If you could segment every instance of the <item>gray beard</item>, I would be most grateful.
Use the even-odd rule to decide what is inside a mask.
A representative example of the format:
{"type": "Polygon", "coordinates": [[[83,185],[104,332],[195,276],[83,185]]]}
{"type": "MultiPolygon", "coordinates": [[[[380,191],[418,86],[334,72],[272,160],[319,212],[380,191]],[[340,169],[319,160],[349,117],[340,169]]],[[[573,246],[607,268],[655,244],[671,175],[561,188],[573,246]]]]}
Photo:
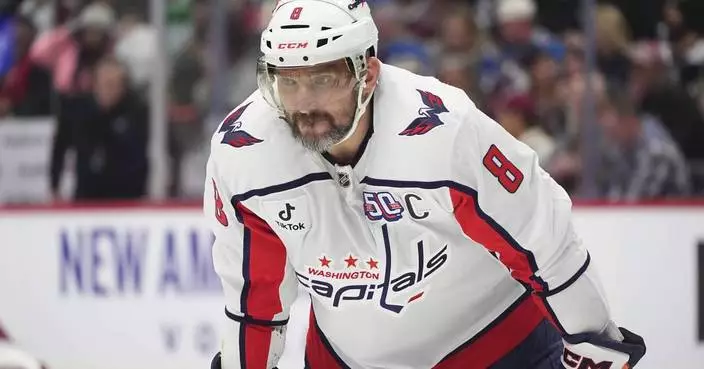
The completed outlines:
{"type": "Polygon", "coordinates": [[[328,136],[318,140],[307,140],[300,136],[295,136],[296,140],[306,149],[317,153],[321,153],[329,151],[339,140],[345,136],[343,136],[338,139],[328,136]]]}
{"type": "Polygon", "coordinates": [[[322,153],[330,150],[335,145],[341,141],[351,130],[353,126],[352,122],[343,127],[337,127],[333,126],[329,132],[321,138],[313,139],[309,139],[303,136],[296,124],[285,119],[291,130],[292,135],[304,148],[317,153],[322,153]]]}
{"type": "MultiPolygon", "coordinates": [[[[293,137],[306,149],[317,153],[321,153],[330,151],[334,145],[338,144],[347,136],[354,126],[353,121],[355,117],[355,113],[358,106],[356,99],[354,101],[355,110],[352,111],[352,115],[348,124],[343,127],[332,126],[330,132],[320,139],[310,140],[303,137],[297,125],[285,115],[281,117],[289,125],[293,137]]],[[[354,96],[357,96],[359,85],[358,83],[354,89],[354,96]]]]}

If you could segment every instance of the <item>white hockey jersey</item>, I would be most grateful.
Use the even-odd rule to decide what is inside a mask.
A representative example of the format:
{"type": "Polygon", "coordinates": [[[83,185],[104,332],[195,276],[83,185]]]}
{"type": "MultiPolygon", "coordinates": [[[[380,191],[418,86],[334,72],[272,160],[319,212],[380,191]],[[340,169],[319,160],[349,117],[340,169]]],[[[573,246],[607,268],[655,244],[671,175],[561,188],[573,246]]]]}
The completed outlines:
{"type": "Polygon", "coordinates": [[[603,331],[609,320],[608,309],[587,255],[571,225],[571,202],[566,193],[539,167],[536,154],[479,110],[463,92],[433,79],[382,64],[380,81],[373,98],[373,124],[353,165],[335,165],[324,156],[305,149],[293,138],[289,128],[257,92],[235,109],[215,132],[207,172],[204,210],[215,232],[214,264],[225,288],[227,321],[222,349],[223,368],[272,368],[281,354],[289,308],[300,284],[311,294],[312,307],[305,359],[308,368],[486,368],[516,346],[544,319],[550,319],[561,331],[569,333],[603,331]]]}

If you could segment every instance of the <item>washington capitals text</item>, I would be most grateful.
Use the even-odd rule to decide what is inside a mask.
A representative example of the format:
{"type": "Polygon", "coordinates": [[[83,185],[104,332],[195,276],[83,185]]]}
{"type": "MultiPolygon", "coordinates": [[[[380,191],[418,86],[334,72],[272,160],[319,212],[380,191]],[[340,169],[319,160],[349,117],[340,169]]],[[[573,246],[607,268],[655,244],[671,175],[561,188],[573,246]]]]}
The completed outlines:
{"type": "Polygon", "coordinates": [[[449,111],[440,97],[428,91],[416,90],[420,93],[422,101],[425,106],[419,109],[419,113],[420,117],[416,118],[408,127],[398,134],[404,136],[411,136],[422,135],[428,132],[434,128],[444,124],[437,115],[449,111]]]}
{"type": "Polygon", "coordinates": [[[240,107],[225,118],[219,131],[225,133],[221,142],[222,143],[238,148],[245,146],[250,146],[263,141],[250,135],[250,134],[240,129],[242,124],[239,119],[252,102],[250,102],[240,107]]]}
{"type": "MultiPolygon", "coordinates": [[[[397,314],[408,304],[421,297],[424,292],[420,291],[412,296],[403,304],[396,304],[389,302],[394,295],[402,292],[428,278],[445,264],[448,259],[448,245],[445,245],[427,260],[424,251],[424,241],[418,241],[417,246],[418,264],[416,270],[406,272],[392,278],[391,273],[391,248],[388,241],[388,225],[385,224],[382,228],[385,244],[385,269],[383,283],[350,284],[337,287],[331,283],[318,279],[314,275],[306,276],[297,272],[297,277],[302,286],[303,286],[322,298],[332,299],[332,307],[339,307],[343,301],[369,301],[375,299],[375,292],[381,290],[381,295],[379,302],[379,307],[397,314]]],[[[358,278],[370,277],[370,273],[359,273],[358,278]]]]}

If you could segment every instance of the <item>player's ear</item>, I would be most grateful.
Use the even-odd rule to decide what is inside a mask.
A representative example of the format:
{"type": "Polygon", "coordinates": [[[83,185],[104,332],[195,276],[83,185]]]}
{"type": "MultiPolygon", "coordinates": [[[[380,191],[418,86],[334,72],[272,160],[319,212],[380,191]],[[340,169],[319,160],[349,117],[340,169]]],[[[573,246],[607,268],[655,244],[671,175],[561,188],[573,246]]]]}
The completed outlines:
{"type": "Polygon", "coordinates": [[[376,85],[378,81],[381,67],[381,64],[378,58],[371,56],[367,58],[367,73],[365,79],[366,84],[365,93],[370,92],[376,85]]]}

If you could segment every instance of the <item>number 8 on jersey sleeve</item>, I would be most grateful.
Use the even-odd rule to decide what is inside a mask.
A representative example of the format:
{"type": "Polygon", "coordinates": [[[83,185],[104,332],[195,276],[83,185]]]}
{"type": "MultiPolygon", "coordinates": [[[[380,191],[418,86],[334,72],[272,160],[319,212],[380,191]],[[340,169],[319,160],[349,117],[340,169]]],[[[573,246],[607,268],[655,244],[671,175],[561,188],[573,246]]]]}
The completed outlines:
{"type": "Polygon", "coordinates": [[[523,173],[510,161],[506,157],[495,145],[491,145],[491,146],[483,159],[483,164],[499,181],[502,186],[510,193],[515,193],[520,186],[524,178],[523,173]]]}

